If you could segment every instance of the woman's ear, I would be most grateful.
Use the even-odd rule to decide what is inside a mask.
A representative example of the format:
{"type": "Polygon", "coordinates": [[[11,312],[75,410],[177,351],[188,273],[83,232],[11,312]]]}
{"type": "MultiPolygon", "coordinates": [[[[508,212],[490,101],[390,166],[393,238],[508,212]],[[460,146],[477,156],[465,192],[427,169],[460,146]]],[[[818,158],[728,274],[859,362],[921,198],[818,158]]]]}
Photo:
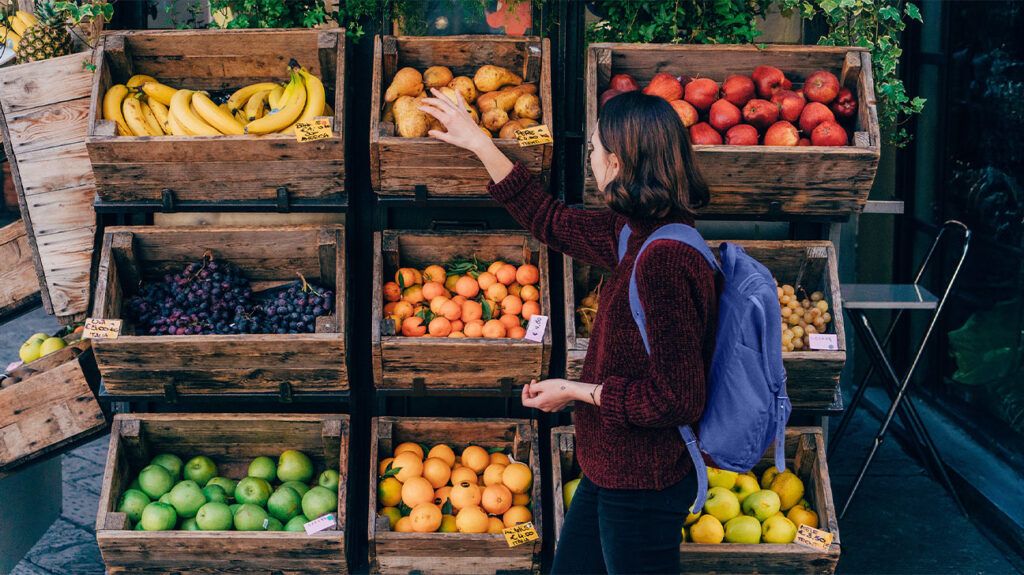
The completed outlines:
{"type": "Polygon", "coordinates": [[[621,166],[620,161],[616,154],[612,153],[608,153],[606,163],[607,167],[606,172],[606,181],[612,181],[617,177],[621,166]]]}

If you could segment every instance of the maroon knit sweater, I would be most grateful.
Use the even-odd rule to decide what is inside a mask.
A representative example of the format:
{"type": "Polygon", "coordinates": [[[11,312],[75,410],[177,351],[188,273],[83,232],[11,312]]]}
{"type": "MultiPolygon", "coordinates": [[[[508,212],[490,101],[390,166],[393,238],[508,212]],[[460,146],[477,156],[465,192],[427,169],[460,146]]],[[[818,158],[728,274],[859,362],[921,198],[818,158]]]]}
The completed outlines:
{"type": "Polygon", "coordinates": [[[592,330],[581,381],[603,385],[600,408],[587,403],[577,403],[574,414],[577,438],[577,458],[585,475],[599,487],[621,489],[663,489],[681,480],[693,466],[676,426],[695,423],[703,412],[706,396],[706,378],[713,354],[718,290],[713,272],[698,251],[673,240],[656,240],[642,253],[637,266],[638,292],[646,314],[651,356],[646,353],[628,301],[629,279],[638,250],[650,233],[667,222],[694,223],[688,219],[653,221],[630,220],[610,210],[586,210],[570,208],[551,197],[521,163],[500,183],[489,185],[491,196],[504,205],[511,215],[544,244],[575,259],[612,270],[602,287],[599,310],[592,330]],[[628,221],[633,232],[623,261],[617,261],[618,233],[628,221]]]}

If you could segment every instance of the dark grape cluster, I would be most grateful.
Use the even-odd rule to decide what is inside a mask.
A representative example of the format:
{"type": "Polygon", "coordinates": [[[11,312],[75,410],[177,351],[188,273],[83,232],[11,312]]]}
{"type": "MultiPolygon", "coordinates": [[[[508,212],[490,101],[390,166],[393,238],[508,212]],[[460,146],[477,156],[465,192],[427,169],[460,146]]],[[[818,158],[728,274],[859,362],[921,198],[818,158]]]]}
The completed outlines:
{"type": "Polygon", "coordinates": [[[333,293],[302,281],[297,281],[264,294],[254,294],[248,280],[237,267],[229,262],[217,261],[209,253],[199,261],[188,264],[179,274],[166,274],[162,280],[143,284],[138,293],[127,301],[127,315],[135,323],[138,335],[172,335],[290,333],[310,333],[314,331],[316,317],[333,313],[333,293]]]}

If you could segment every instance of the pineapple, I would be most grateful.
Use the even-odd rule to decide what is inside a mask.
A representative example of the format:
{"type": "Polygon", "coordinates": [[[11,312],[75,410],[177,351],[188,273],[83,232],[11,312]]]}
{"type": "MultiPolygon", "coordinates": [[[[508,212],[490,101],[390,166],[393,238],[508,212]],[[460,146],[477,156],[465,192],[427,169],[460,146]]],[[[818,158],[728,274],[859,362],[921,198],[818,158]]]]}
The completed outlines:
{"type": "Polygon", "coordinates": [[[35,10],[38,23],[26,29],[19,44],[17,61],[19,64],[52,58],[69,54],[72,46],[72,39],[66,23],[66,12],[55,7],[56,2],[52,0],[35,0],[35,10]]]}

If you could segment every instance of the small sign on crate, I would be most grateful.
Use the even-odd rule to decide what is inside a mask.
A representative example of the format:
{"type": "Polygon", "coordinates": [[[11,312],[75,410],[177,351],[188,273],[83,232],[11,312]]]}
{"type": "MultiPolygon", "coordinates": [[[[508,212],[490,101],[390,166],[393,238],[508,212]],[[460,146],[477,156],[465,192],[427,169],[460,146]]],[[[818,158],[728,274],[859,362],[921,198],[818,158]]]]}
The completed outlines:
{"type": "Polygon", "coordinates": [[[329,513],[304,524],[304,528],[308,536],[325,530],[334,528],[337,523],[334,514],[329,513]]]}
{"type": "Polygon", "coordinates": [[[514,134],[520,147],[526,147],[553,143],[553,139],[548,126],[543,124],[515,131],[514,134]]]}
{"type": "Polygon", "coordinates": [[[838,338],[836,334],[809,334],[809,348],[812,350],[823,350],[834,351],[838,350],[838,338]]]}
{"type": "Polygon", "coordinates": [[[82,336],[83,339],[116,339],[120,334],[122,323],[122,319],[110,319],[88,318],[85,321],[82,336]]]}
{"type": "Polygon", "coordinates": [[[529,320],[524,339],[540,343],[543,341],[548,321],[548,316],[534,314],[529,320]]]}
{"type": "Polygon", "coordinates": [[[801,524],[798,528],[796,537],[794,542],[801,545],[824,552],[828,551],[833,539],[832,533],[814,528],[805,524],[801,524]]]}
{"type": "Polygon", "coordinates": [[[527,522],[506,528],[502,531],[509,547],[516,547],[525,543],[539,539],[539,535],[536,530],[532,522],[527,522]]]}
{"type": "Polygon", "coordinates": [[[295,132],[297,141],[302,143],[328,139],[332,137],[332,118],[324,116],[319,116],[307,122],[297,122],[295,125],[295,132]]]}

